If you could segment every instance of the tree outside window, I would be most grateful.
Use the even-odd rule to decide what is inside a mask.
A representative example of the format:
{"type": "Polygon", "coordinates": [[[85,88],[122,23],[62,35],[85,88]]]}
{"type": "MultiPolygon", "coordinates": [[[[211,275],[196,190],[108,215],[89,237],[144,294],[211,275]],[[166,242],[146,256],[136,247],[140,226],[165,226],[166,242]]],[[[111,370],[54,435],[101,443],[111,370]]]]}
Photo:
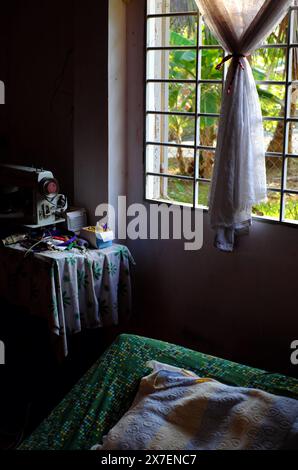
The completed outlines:
{"type": "MultiPolygon", "coordinates": [[[[147,63],[146,86],[146,198],[151,199],[207,207],[213,167],[224,79],[227,67],[219,71],[214,67],[224,58],[224,52],[205,24],[193,0],[147,0],[147,63]]],[[[257,85],[264,121],[268,194],[268,200],[253,209],[254,215],[282,221],[298,222],[298,6],[294,5],[290,12],[267,39],[260,49],[249,58],[257,85]]]]}

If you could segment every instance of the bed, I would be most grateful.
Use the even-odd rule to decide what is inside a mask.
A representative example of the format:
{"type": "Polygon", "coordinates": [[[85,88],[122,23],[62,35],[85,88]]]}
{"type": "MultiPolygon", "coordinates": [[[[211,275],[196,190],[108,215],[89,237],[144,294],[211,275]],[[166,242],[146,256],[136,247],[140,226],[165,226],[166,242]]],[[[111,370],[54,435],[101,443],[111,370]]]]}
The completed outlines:
{"type": "Polygon", "coordinates": [[[23,442],[19,449],[24,450],[83,450],[90,449],[94,444],[101,442],[102,438],[119,420],[130,407],[138,388],[140,379],[150,372],[146,365],[147,361],[152,359],[172,365],[192,370],[201,376],[213,378],[229,385],[257,388],[272,393],[298,399],[298,380],[278,374],[270,373],[243,365],[207,355],[164,342],[132,335],[121,335],[86,374],[33,434],[23,442]]]}

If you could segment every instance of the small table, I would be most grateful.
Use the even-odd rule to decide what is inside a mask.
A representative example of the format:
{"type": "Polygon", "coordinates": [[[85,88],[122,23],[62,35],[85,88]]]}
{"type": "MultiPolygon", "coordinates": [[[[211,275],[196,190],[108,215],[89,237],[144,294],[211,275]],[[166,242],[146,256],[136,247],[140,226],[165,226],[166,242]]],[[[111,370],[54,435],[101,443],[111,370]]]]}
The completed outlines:
{"type": "Polygon", "coordinates": [[[115,244],[113,246],[102,250],[88,250],[84,252],[74,249],[68,252],[56,252],[49,251],[37,254],[31,254],[25,257],[25,250],[19,245],[7,248],[0,249],[0,295],[12,304],[24,307],[32,314],[46,319],[55,340],[56,353],[59,358],[68,356],[67,336],[81,332],[83,329],[117,325],[121,319],[129,316],[131,308],[131,285],[130,268],[134,261],[127,247],[115,244]]]}

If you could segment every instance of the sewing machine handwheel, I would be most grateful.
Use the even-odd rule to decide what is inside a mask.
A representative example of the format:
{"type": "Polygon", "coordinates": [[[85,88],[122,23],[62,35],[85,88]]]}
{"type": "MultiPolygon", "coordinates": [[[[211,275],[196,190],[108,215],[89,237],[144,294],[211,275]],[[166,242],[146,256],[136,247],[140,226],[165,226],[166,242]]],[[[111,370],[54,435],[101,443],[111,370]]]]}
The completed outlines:
{"type": "Polygon", "coordinates": [[[49,196],[53,196],[59,193],[59,185],[58,181],[54,178],[44,178],[40,183],[40,192],[42,195],[49,196]]]}

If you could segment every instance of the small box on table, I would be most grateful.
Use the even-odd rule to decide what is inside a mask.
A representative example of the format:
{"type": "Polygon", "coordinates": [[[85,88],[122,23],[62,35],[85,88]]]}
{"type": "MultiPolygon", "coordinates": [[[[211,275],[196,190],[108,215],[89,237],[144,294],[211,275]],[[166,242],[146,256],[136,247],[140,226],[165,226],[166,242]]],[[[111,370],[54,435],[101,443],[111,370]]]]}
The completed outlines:
{"type": "Polygon", "coordinates": [[[112,230],[104,229],[100,226],[92,226],[81,229],[80,233],[80,237],[88,241],[91,247],[101,249],[106,248],[112,246],[114,238],[114,234],[112,230]]]}

